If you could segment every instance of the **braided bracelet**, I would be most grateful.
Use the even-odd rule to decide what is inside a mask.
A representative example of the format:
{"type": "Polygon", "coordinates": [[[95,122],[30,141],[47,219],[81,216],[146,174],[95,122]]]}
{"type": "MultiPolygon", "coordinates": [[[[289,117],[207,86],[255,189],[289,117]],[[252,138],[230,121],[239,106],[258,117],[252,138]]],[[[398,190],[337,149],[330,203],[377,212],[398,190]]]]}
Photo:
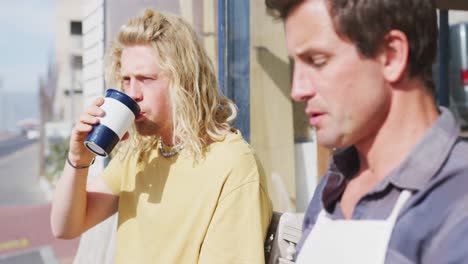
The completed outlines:
{"type": "Polygon", "coordinates": [[[69,159],[68,153],[66,159],[67,162],[72,168],[77,169],[84,169],[89,168],[93,163],[94,165],[95,158],[93,158],[93,159],[89,165],[77,166],[73,165],[69,159]]]}

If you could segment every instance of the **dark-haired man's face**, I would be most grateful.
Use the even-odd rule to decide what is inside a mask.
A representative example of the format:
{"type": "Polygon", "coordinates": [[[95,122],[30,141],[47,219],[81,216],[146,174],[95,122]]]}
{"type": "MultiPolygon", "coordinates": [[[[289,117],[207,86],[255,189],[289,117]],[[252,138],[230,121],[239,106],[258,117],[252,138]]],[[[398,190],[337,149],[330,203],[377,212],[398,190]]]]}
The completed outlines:
{"type": "Polygon", "coordinates": [[[291,96],[296,101],[305,102],[305,111],[309,118],[309,124],[316,127],[319,144],[329,147],[341,147],[361,143],[375,135],[385,119],[386,111],[389,107],[389,90],[384,81],[381,62],[376,59],[364,58],[350,41],[344,39],[337,35],[324,0],[310,0],[302,3],[292,9],[285,21],[285,26],[288,51],[294,62],[294,69],[291,96]]]}

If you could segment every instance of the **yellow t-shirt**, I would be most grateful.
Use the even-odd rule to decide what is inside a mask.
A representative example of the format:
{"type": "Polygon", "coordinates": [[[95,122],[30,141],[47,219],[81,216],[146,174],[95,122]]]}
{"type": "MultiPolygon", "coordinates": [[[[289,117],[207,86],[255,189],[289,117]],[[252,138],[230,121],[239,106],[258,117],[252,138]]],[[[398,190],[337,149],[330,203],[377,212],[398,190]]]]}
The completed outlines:
{"type": "Polygon", "coordinates": [[[272,209],[270,200],[267,193],[265,175],[251,148],[243,139],[239,132],[227,136],[224,141],[212,143],[207,149],[205,159],[197,163],[188,155],[179,154],[169,158],[162,157],[157,150],[153,150],[147,165],[137,164],[137,155],[117,156],[110,162],[102,177],[114,194],[119,195],[119,210],[116,253],[115,263],[160,263],[164,264],[181,263],[264,263],[263,243],[270,220],[272,209]]]}

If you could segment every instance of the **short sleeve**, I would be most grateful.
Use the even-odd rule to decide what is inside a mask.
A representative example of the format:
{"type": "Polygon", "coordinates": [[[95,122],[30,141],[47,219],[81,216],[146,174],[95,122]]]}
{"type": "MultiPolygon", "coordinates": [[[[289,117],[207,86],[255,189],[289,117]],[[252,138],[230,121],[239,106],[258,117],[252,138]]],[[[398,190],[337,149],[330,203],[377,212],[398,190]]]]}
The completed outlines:
{"type": "Polygon", "coordinates": [[[264,240],[271,216],[271,205],[269,197],[258,181],[253,181],[244,184],[224,197],[219,203],[209,227],[203,244],[201,250],[199,263],[264,263],[264,240]]]}
{"type": "Polygon", "coordinates": [[[201,249],[199,263],[264,263],[264,241],[269,224],[272,212],[271,202],[266,189],[266,181],[263,169],[256,156],[252,153],[250,149],[246,151],[238,151],[243,154],[231,156],[232,167],[226,181],[220,194],[218,204],[214,212],[201,249]]]}

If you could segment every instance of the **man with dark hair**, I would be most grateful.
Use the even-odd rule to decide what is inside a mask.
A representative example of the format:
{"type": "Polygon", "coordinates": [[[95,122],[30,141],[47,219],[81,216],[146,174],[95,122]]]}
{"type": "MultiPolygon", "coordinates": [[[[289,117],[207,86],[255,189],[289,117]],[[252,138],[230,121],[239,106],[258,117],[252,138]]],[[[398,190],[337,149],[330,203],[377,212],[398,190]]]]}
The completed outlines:
{"type": "Polygon", "coordinates": [[[459,125],[449,110],[435,105],[432,66],[435,57],[438,31],[435,0],[266,0],[267,7],[284,21],[288,51],[294,63],[294,68],[291,95],[294,100],[304,103],[310,124],[316,128],[318,143],[334,150],[328,169],[318,186],[306,213],[303,225],[303,236],[298,246],[297,263],[468,263],[468,191],[468,144],[459,140],[459,125]]]}

